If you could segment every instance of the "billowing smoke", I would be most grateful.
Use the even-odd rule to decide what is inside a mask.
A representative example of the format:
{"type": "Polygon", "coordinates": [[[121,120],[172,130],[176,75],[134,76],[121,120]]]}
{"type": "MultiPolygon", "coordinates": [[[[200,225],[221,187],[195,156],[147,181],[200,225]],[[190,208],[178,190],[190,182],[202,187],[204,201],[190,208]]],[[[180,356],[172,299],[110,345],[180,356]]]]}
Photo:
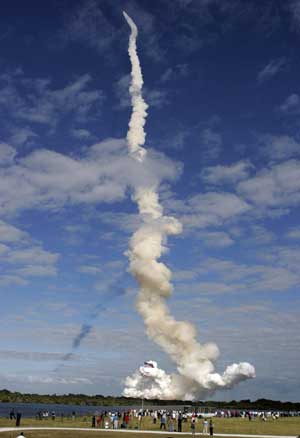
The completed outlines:
{"type": "MultiPolygon", "coordinates": [[[[125,396],[167,399],[190,399],[201,398],[221,388],[230,388],[235,384],[248,378],[255,377],[255,370],[253,366],[247,363],[234,364],[227,367],[223,374],[214,373],[214,363],[219,355],[218,347],[214,344],[199,344],[196,338],[197,334],[194,326],[188,322],[175,320],[170,312],[165,300],[172,294],[171,271],[159,259],[166,249],[167,236],[179,234],[182,229],[180,222],[175,218],[163,215],[163,209],[159,202],[158,186],[145,184],[134,187],[133,199],[137,204],[142,224],[132,237],[127,253],[130,264],[130,271],[136,279],[140,289],[137,299],[137,308],[144,320],[148,336],[158,344],[170,357],[176,363],[178,374],[167,375],[164,370],[159,369],[156,362],[148,360],[145,374],[145,366],[131,376],[126,378],[126,386],[123,392],[125,396]]],[[[144,125],[147,114],[147,105],[143,99],[142,94],[143,79],[136,48],[137,28],[132,19],[124,11],[124,16],[131,30],[128,50],[132,66],[130,91],[132,102],[132,111],[127,138],[129,154],[141,170],[147,161],[147,152],[144,147],[145,141],[144,125]]]]}

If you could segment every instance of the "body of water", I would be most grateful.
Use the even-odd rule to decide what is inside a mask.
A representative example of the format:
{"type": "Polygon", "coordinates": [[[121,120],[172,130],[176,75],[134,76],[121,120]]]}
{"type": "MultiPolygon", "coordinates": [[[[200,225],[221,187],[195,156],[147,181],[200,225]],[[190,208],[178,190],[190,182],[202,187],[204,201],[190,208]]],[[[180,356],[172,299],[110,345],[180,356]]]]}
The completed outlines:
{"type": "MultiPolygon", "coordinates": [[[[110,412],[122,412],[134,409],[141,410],[141,404],[133,406],[104,406],[100,405],[96,406],[85,406],[62,404],[53,404],[31,403],[6,403],[0,402],[0,417],[9,417],[9,414],[13,409],[15,413],[20,412],[23,417],[35,417],[38,412],[42,412],[49,411],[49,420],[51,417],[51,413],[55,412],[56,416],[60,416],[62,414],[67,417],[72,415],[74,411],[76,416],[91,415],[105,411],[110,412]]],[[[184,407],[181,405],[159,406],[145,406],[145,409],[152,409],[157,410],[161,409],[166,410],[170,410],[174,409],[183,410],[184,407]]]]}
{"type": "Polygon", "coordinates": [[[82,406],[74,405],[52,404],[28,403],[0,403],[0,417],[8,417],[12,409],[16,412],[21,412],[23,417],[35,417],[39,411],[48,411],[50,417],[53,410],[57,416],[64,414],[64,416],[71,416],[74,411],[76,416],[89,415],[104,411],[113,412],[117,411],[122,412],[126,411],[130,409],[140,409],[141,406],[82,406]]]}

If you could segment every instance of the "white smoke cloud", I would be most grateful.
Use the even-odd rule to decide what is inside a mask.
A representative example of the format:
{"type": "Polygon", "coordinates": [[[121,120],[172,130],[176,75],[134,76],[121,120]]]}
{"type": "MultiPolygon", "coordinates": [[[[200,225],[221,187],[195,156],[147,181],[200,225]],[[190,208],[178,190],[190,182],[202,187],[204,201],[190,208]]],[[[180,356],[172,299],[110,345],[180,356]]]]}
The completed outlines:
{"type": "MultiPolygon", "coordinates": [[[[138,282],[140,289],[137,299],[137,308],[144,320],[148,336],[156,342],[167,353],[177,366],[178,374],[169,375],[163,370],[158,367],[156,361],[149,361],[146,367],[142,367],[131,376],[126,378],[125,396],[167,399],[193,399],[211,394],[216,390],[222,388],[229,388],[241,381],[255,376],[255,370],[253,366],[247,363],[233,364],[227,368],[222,375],[214,372],[214,363],[219,355],[218,347],[214,344],[199,344],[196,338],[197,334],[194,326],[188,322],[178,321],[172,316],[166,303],[166,299],[172,294],[171,272],[166,265],[159,261],[160,257],[166,250],[167,236],[179,234],[183,228],[177,219],[163,214],[163,209],[159,201],[157,190],[155,183],[135,185],[133,197],[138,206],[139,213],[142,219],[142,224],[132,236],[127,254],[130,264],[130,271],[138,282]]],[[[147,114],[147,106],[142,96],[143,79],[136,47],[137,27],[131,18],[124,11],[124,16],[131,30],[128,53],[132,64],[130,90],[132,105],[132,111],[127,138],[129,153],[130,157],[135,161],[141,172],[148,168],[147,163],[148,157],[145,147],[145,137],[144,127],[147,114]]]]}
{"type": "Polygon", "coordinates": [[[129,150],[132,156],[141,161],[146,153],[145,149],[141,147],[145,142],[145,135],[144,126],[147,115],[146,111],[148,107],[143,98],[141,92],[143,84],[143,79],[136,47],[136,40],[138,32],[135,24],[131,18],[124,12],[123,13],[125,18],[131,29],[131,31],[128,51],[132,67],[131,78],[131,84],[129,90],[131,95],[132,107],[132,113],[129,125],[129,129],[127,135],[129,150]]]}

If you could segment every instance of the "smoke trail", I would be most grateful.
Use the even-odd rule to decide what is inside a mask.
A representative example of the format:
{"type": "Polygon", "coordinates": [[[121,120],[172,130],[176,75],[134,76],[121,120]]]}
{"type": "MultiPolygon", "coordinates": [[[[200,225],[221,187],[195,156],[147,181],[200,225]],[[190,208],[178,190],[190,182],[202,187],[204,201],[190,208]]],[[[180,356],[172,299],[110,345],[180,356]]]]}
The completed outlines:
{"type": "MultiPolygon", "coordinates": [[[[169,216],[164,216],[162,207],[159,202],[158,189],[155,185],[150,186],[146,184],[134,187],[133,199],[136,203],[143,222],[139,229],[132,236],[127,254],[130,262],[130,270],[138,282],[140,289],[137,299],[137,308],[144,320],[148,336],[156,342],[171,358],[177,365],[178,374],[169,375],[157,367],[156,362],[150,360],[152,371],[145,377],[145,371],[143,367],[132,376],[126,378],[125,396],[167,399],[192,399],[210,394],[220,388],[228,388],[241,381],[255,376],[255,370],[253,366],[247,363],[234,364],[226,368],[222,375],[214,372],[214,362],[220,353],[216,344],[198,344],[196,337],[196,328],[191,324],[184,321],[178,321],[171,315],[165,300],[171,295],[173,289],[171,283],[171,271],[159,260],[166,248],[167,236],[181,233],[182,227],[178,220],[169,216]]],[[[148,106],[144,101],[142,95],[143,78],[136,47],[136,41],[138,33],[136,25],[127,14],[123,12],[125,18],[131,30],[128,53],[132,64],[130,92],[132,103],[132,112],[127,137],[128,147],[130,156],[137,162],[136,166],[143,166],[148,157],[144,148],[145,140],[144,126],[147,114],[146,110],[148,106]]]]}
{"type": "Polygon", "coordinates": [[[132,102],[132,112],[127,135],[127,140],[129,148],[130,154],[141,162],[147,151],[142,146],[145,142],[145,134],[144,130],[145,120],[147,116],[147,111],[148,106],[143,99],[141,92],[143,84],[143,79],[139,60],[136,49],[136,40],[138,32],[135,24],[131,18],[124,12],[123,13],[125,18],[131,29],[128,51],[132,67],[130,91],[132,102]]]}
{"type": "MultiPolygon", "coordinates": [[[[64,363],[68,361],[73,358],[75,352],[81,345],[84,340],[92,331],[94,326],[93,321],[98,318],[101,313],[107,310],[106,307],[101,304],[96,304],[92,312],[88,316],[88,323],[83,323],[81,326],[79,332],[75,336],[72,341],[71,350],[62,356],[61,363],[52,371],[57,372],[61,371],[64,366],[64,363]]],[[[112,297],[110,293],[103,297],[103,301],[106,303],[113,301],[116,297],[117,299],[125,293],[124,288],[114,287],[114,292],[112,297]]]]}

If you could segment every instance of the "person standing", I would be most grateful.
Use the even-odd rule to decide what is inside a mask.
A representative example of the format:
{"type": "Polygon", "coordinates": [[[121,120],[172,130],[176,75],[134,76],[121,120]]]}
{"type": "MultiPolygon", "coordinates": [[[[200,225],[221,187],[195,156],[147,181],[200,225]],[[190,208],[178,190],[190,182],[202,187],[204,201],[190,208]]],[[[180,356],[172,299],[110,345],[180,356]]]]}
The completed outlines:
{"type": "Polygon", "coordinates": [[[209,426],[209,432],[210,436],[213,436],[214,432],[214,425],[212,419],[210,419],[209,426]]]}
{"type": "Polygon", "coordinates": [[[21,418],[22,416],[21,412],[18,411],[16,415],[16,427],[19,427],[21,422],[21,418]]]}
{"type": "Polygon", "coordinates": [[[169,430],[170,432],[174,432],[174,422],[173,418],[170,418],[169,423],[169,430]]]}
{"type": "Polygon", "coordinates": [[[203,434],[207,434],[208,432],[208,423],[207,419],[204,419],[203,424],[203,434]]]}
{"type": "Polygon", "coordinates": [[[161,416],[161,420],[160,420],[161,422],[160,427],[161,431],[162,429],[166,430],[166,415],[164,412],[161,416]]]}
{"type": "Polygon", "coordinates": [[[181,410],[178,415],[178,428],[177,426],[178,432],[182,432],[182,415],[181,410]]]}
{"type": "Polygon", "coordinates": [[[15,413],[13,408],[12,410],[11,408],[10,415],[9,413],[10,420],[15,419],[16,419],[15,413]]]}
{"type": "Polygon", "coordinates": [[[95,428],[96,426],[96,417],[94,414],[92,417],[92,428],[95,428]]]}
{"type": "Polygon", "coordinates": [[[113,418],[113,429],[118,429],[119,424],[118,423],[118,415],[116,412],[113,418]]]}
{"type": "Polygon", "coordinates": [[[196,425],[195,418],[192,418],[191,424],[192,436],[195,437],[195,433],[196,425]]]}

